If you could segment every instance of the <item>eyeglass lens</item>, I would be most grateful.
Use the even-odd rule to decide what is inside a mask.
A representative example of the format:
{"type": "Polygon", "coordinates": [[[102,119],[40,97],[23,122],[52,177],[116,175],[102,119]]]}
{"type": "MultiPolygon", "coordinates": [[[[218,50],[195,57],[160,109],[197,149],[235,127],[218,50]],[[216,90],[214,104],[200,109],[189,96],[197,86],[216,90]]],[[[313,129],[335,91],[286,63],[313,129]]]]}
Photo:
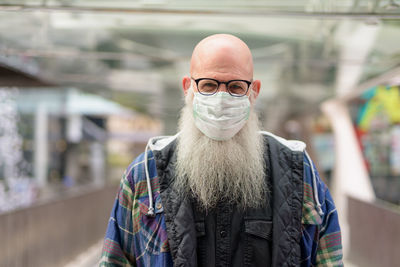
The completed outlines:
{"type": "MultiPolygon", "coordinates": [[[[242,81],[230,81],[227,85],[227,89],[231,94],[240,96],[246,94],[248,88],[248,84],[246,82],[242,81]]],[[[212,80],[205,79],[198,82],[198,90],[202,93],[207,94],[211,94],[215,93],[218,89],[218,84],[216,81],[212,80]]]]}

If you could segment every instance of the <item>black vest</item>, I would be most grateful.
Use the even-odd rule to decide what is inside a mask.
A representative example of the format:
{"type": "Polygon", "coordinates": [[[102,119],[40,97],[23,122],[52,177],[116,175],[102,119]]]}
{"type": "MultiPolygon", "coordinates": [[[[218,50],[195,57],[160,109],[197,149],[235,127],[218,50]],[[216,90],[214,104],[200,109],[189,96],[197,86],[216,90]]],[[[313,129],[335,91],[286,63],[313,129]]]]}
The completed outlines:
{"type": "Polygon", "coordinates": [[[158,176],[160,180],[160,193],[164,209],[169,244],[174,266],[265,266],[300,266],[301,217],[303,198],[303,152],[291,150],[269,135],[264,136],[266,146],[264,158],[266,166],[266,177],[271,191],[270,198],[263,209],[248,210],[241,212],[231,206],[223,204],[209,214],[205,214],[197,209],[197,205],[188,198],[180,199],[178,195],[170,185],[174,177],[174,164],[176,160],[176,139],[160,151],[154,151],[158,176]]]}

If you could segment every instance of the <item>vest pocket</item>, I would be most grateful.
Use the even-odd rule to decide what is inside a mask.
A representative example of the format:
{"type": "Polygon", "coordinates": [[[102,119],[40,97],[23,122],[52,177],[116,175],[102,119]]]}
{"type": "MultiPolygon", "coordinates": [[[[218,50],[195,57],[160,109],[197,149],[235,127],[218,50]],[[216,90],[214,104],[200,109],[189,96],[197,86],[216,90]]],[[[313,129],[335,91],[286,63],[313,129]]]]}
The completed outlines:
{"type": "Polygon", "coordinates": [[[272,238],[272,221],[262,220],[245,220],[244,231],[245,232],[244,263],[245,266],[270,266],[271,258],[271,252],[272,248],[271,244],[272,238]]]}

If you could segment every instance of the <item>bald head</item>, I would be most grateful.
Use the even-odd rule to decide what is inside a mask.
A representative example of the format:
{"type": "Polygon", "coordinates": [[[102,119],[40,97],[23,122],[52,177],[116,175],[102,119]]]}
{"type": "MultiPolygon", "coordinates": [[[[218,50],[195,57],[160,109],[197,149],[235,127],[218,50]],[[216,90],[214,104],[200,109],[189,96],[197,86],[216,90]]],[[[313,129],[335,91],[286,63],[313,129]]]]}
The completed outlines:
{"type": "MultiPolygon", "coordinates": [[[[231,80],[244,80],[253,81],[246,95],[251,96],[250,101],[253,104],[259,93],[261,84],[259,80],[253,80],[253,64],[252,55],[247,45],[240,39],[232,35],[226,34],[215,34],[207,37],[199,42],[194,49],[191,60],[190,71],[191,77],[185,76],[182,81],[183,90],[186,96],[190,88],[192,79],[209,78],[215,79],[224,82],[231,80]]],[[[193,88],[194,92],[197,91],[196,87],[193,88]]]]}
{"type": "Polygon", "coordinates": [[[215,72],[214,76],[220,74],[220,75],[235,76],[234,79],[242,79],[251,80],[253,77],[253,64],[251,52],[247,45],[240,39],[232,35],[224,34],[218,34],[207,37],[199,42],[195,48],[192,55],[190,72],[193,77],[200,78],[199,75],[208,75],[204,77],[216,78],[209,75],[215,72]]]}

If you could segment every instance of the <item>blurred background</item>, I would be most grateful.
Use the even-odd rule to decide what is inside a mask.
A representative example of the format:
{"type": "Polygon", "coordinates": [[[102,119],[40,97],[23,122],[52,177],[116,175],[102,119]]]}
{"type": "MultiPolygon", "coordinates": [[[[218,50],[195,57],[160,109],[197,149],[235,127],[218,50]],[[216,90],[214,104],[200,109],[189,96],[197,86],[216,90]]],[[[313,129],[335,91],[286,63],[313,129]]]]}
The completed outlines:
{"type": "Polygon", "coordinates": [[[348,266],[396,266],[400,260],[400,65],[400,0],[272,0],[199,1],[191,0],[117,0],[113,1],[43,0],[0,1],[0,237],[0,266],[95,266],[100,256],[101,244],[119,181],[127,165],[143,151],[148,139],[153,136],[175,134],[180,107],[184,106],[180,79],[189,73],[190,56],[195,44],[208,35],[216,33],[231,33],[243,39],[253,52],[255,67],[254,77],[263,83],[256,107],[264,129],[287,138],[305,141],[323,179],[329,186],[339,211],[345,257],[348,266]]]}

